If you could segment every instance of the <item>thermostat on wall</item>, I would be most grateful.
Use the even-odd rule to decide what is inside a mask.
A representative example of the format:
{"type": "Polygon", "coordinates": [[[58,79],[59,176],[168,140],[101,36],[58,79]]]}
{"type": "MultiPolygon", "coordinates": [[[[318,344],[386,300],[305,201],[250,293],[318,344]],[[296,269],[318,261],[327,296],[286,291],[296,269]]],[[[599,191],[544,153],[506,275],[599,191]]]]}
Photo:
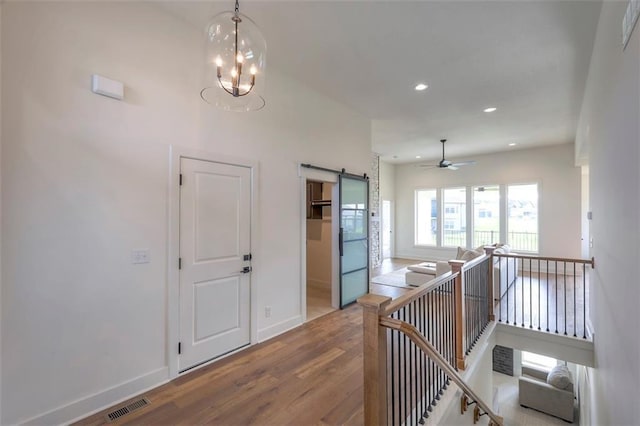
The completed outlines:
{"type": "Polygon", "coordinates": [[[114,80],[98,75],[94,74],[92,77],[92,92],[98,94],[113,98],[115,99],[122,100],[124,96],[124,87],[123,83],[118,81],[114,80]]]}

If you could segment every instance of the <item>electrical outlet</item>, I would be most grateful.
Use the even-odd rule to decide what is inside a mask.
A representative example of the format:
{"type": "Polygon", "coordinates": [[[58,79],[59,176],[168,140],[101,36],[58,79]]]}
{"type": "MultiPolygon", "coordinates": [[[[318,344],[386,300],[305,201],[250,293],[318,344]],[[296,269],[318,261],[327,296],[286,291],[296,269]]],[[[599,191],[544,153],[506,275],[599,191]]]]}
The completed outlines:
{"type": "Polygon", "coordinates": [[[138,250],[133,250],[131,253],[131,260],[132,264],[140,264],[149,263],[150,261],[150,257],[149,250],[147,249],[140,249],[138,250]]]}
{"type": "Polygon", "coordinates": [[[267,306],[266,308],[265,306],[265,316],[266,318],[270,318],[271,316],[271,306],[267,306]]]}

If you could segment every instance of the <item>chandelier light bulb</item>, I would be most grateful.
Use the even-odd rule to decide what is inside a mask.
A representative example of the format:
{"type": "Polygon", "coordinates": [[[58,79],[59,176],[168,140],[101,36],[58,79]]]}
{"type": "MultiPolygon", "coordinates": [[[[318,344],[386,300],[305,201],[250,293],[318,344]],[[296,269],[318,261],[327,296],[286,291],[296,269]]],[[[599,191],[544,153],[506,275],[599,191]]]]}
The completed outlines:
{"type": "Polygon", "coordinates": [[[216,65],[217,67],[221,67],[223,63],[222,58],[219,56],[217,56],[215,60],[216,65]]]}
{"type": "Polygon", "coordinates": [[[244,58],[242,54],[240,53],[239,52],[236,58],[237,62],[240,64],[242,64],[244,60],[244,58]]]}
{"type": "Polygon", "coordinates": [[[255,76],[256,72],[257,74],[257,69],[255,65],[253,63],[250,68],[250,74],[255,76]]]}

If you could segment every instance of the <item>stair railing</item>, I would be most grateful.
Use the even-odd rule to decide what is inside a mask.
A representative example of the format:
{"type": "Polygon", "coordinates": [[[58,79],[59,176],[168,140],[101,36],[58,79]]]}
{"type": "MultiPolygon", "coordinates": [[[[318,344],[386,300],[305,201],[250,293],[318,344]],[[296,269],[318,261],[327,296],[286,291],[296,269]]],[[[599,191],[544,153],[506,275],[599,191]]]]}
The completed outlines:
{"type": "Polygon", "coordinates": [[[592,270],[595,266],[594,259],[578,259],[504,253],[492,253],[496,286],[495,308],[498,321],[508,324],[558,334],[588,339],[589,300],[590,295],[588,267],[592,270]]]}
{"type": "Polygon", "coordinates": [[[358,300],[363,309],[364,345],[365,425],[382,425],[423,424],[433,410],[452,381],[464,391],[464,402],[469,395],[477,405],[474,418],[487,414],[492,424],[502,424],[502,419],[490,410],[464,382],[456,370],[464,370],[466,356],[493,317],[491,256],[484,255],[469,262],[451,261],[452,272],[440,276],[392,301],[389,297],[368,294],[358,300]]]}

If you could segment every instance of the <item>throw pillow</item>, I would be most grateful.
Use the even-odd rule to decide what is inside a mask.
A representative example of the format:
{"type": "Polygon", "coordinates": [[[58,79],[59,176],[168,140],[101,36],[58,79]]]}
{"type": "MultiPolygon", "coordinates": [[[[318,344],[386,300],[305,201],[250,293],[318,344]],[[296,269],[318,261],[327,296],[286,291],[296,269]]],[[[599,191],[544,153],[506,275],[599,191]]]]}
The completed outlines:
{"type": "Polygon", "coordinates": [[[547,383],[559,389],[565,390],[569,389],[572,384],[571,374],[567,366],[563,365],[558,365],[552,369],[549,373],[547,377],[547,383]]]}
{"type": "Polygon", "coordinates": [[[474,250],[467,250],[460,259],[461,260],[465,261],[469,261],[482,255],[482,254],[474,250]]]}
{"type": "Polygon", "coordinates": [[[460,247],[458,247],[456,259],[459,260],[468,261],[480,256],[484,253],[483,246],[482,246],[477,249],[472,250],[468,250],[464,248],[460,247]]]}

